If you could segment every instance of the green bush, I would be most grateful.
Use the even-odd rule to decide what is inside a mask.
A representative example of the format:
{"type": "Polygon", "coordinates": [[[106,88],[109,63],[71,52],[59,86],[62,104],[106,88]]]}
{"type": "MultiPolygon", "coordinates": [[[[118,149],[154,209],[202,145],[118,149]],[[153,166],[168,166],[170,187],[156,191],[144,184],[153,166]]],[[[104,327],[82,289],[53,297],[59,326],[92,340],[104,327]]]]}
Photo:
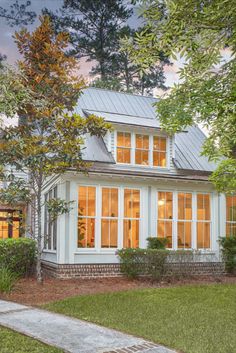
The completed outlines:
{"type": "Polygon", "coordinates": [[[7,293],[11,291],[17,279],[17,275],[13,272],[7,268],[2,268],[4,267],[0,268],[0,292],[5,293],[7,293]]]}
{"type": "Polygon", "coordinates": [[[121,267],[121,272],[125,275],[130,278],[136,278],[141,275],[151,276],[150,277],[155,280],[160,280],[163,276],[167,276],[173,278],[179,278],[185,276],[189,276],[189,266],[185,265],[195,261],[195,257],[198,253],[191,250],[179,250],[175,251],[171,250],[155,249],[135,249],[129,248],[127,249],[122,249],[117,251],[117,255],[119,256],[121,267]]]}
{"type": "Polygon", "coordinates": [[[147,239],[148,243],[148,249],[165,249],[167,244],[168,244],[168,239],[166,238],[149,237],[148,237],[147,239]]]}
{"type": "Polygon", "coordinates": [[[36,244],[34,240],[26,238],[20,238],[18,239],[10,239],[0,240],[0,268],[6,268],[15,273],[21,276],[28,275],[32,273],[34,269],[35,260],[36,256],[36,244]]]}
{"type": "Polygon", "coordinates": [[[165,268],[165,264],[169,253],[170,252],[166,250],[150,249],[135,249],[129,248],[127,249],[122,249],[117,252],[120,259],[121,267],[121,272],[130,278],[135,278],[141,275],[150,275],[153,279],[158,280],[164,275],[165,268]]]}
{"type": "Polygon", "coordinates": [[[236,235],[232,236],[219,238],[221,239],[219,241],[222,248],[222,252],[224,259],[227,272],[232,273],[236,271],[236,235]]]}

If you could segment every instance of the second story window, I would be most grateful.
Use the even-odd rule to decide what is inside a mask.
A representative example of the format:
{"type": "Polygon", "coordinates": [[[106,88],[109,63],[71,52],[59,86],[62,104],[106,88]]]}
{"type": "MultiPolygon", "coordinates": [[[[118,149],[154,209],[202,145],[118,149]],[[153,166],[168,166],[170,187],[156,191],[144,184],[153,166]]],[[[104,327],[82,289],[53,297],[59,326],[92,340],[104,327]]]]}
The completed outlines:
{"type": "Polygon", "coordinates": [[[166,138],[164,137],[154,136],[153,139],[153,166],[166,167],[166,159],[167,161],[166,154],[167,154],[166,147],[166,138]]]}
{"type": "Polygon", "coordinates": [[[125,163],[130,164],[131,162],[131,134],[126,132],[117,132],[117,162],[120,163],[125,163]]]}
{"type": "Polygon", "coordinates": [[[135,137],[135,164],[146,165],[150,164],[149,163],[149,136],[147,135],[136,134],[135,137]]]}

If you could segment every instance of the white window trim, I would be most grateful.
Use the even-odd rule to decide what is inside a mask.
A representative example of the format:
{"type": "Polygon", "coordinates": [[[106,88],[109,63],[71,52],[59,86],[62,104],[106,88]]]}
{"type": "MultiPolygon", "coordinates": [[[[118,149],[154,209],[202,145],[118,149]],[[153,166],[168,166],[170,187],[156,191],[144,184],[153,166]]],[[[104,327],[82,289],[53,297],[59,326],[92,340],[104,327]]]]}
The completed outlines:
{"type": "Polygon", "coordinates": [[[184,190],[178,190],[168,189],[156,188],[154,193],[156,200],[155,205],[154,203],[155,209],[155,213],[154,217],[155,221],[155,237],[158,237],[158,192],[173,192],[173,203],[172,236],[172,248],[168,248],[171,250],[195,250],[199,251],[203,253],[208,253],[213,251],[213,236],[212,230],[213,226],[213,202],[214,200],[212,192],[207,192],[184,190]],[[178,248],[178,238],[177,225],[179,220],[178,217],[178,193],[188,193],[192,194],[192,220],[190,220],[192,224],[192,240],[191,238],[192,247],[184,249],[185,248],[178,248]],[[210,194],[210,213],[211,217],[210,221],[204,221],[210,223],[210,248],[197,248],[197,221],[198,223],[197,216],[197,194],[210,194]]]}
{"type": "Polygon", "coordinates": [[[119,129],[114,131],[114,157],[117,164],[119,165],[135,167],[148,168],[152,168],[158,170],[169,170],[170,168],[170,137],[160,133],[151,133],[139,132],[137,131],[135,132],[127,130],[123,130],[119,129]],[[131,163],[123,163],[117,162],[117,134],[118,132],[129,133],[131,136],[131,163]],[[135,161],[136,140],[135,137],[136,135],[148,135],[149,137],[149,164],[146,165],[142,164],[136,164],[135,161]],[[163,166],[154,166],[153,163],[153,142],[154,136],[167,138],[166,139],[166,166],[162,167],[163,166]]]}
{"type": "Polygon", "coordinates": [[[77,244],[78,236],[78,225],[76,231],[76,249],[75,254],[83,253],[92,254],[115,254],[117,250],[123,248],[123,239],[124,235],[123,224],[125,219],[131,219],[124,217],[124,189],[140,190],[140,200],[139,237],[139,247],[141,243],[141,235],[143,223],[143,210],[142,206],[143,198],[143,191],[142,187],[132,187],[128,185],[122,185],[118,186],[114,185],[98,184],[97,183],[91,184],[83,183],[79,183],[77,186],[77,208],[76,212],[78,221],[78,215],[79,195],[78,191],[80,186],[91,187],[96,187],[96,216],[91,218],[95,218],[95,246],[92,248],[79,248],[77,244]],[[102,213],[102,188],[113,188],[118,189],[118,235],[117,248],[101,248],[101,220],[103,219],[101,215],[102,213]]]}

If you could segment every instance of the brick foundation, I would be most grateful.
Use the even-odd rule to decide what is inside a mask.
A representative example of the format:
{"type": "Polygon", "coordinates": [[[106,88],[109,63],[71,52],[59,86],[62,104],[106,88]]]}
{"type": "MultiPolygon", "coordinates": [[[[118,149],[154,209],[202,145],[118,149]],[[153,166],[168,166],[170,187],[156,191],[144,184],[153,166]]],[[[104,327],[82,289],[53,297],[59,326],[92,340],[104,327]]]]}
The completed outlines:
{"type": "MultiPolygon", "coordinates": [[[[75,278],[116,277],[122,276],[120,269],[120,264],[57,264],[50,262],[43,261],[43,271],[45,275],[52,277],[64,279],[75,278]]],[[[220,262],[193,262],[189,263],[175,263],[167,264],[167,275],[173,273],[176,275],[189,276],[189,277],[196,276],[220,276],[224,274],[225,270],[224,263],[220,262]]]]}

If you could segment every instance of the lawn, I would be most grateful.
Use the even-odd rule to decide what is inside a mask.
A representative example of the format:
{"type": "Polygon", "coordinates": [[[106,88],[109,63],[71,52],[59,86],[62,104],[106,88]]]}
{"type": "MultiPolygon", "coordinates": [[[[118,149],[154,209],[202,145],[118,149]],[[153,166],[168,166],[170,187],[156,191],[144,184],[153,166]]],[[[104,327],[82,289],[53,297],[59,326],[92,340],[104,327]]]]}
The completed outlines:
{"type": "Polygon", "coordinates": [[[183,286],[167,288],[134,290],[102,294],[79,296],[71,298],[45,305],[43,306],[50,310],[97,323],[109,327],[133,334],[176,349],[186,353],[236,353],[236,285],[228,285],[219,284],[215,285],[183,286]]]}
{"type": "Polygon", "coordinates": [[[33,339],[20,334],[0,326],[0,353],[63,353],[63,351],[56,348],[51,347],[37,341],[33,339]]]}

